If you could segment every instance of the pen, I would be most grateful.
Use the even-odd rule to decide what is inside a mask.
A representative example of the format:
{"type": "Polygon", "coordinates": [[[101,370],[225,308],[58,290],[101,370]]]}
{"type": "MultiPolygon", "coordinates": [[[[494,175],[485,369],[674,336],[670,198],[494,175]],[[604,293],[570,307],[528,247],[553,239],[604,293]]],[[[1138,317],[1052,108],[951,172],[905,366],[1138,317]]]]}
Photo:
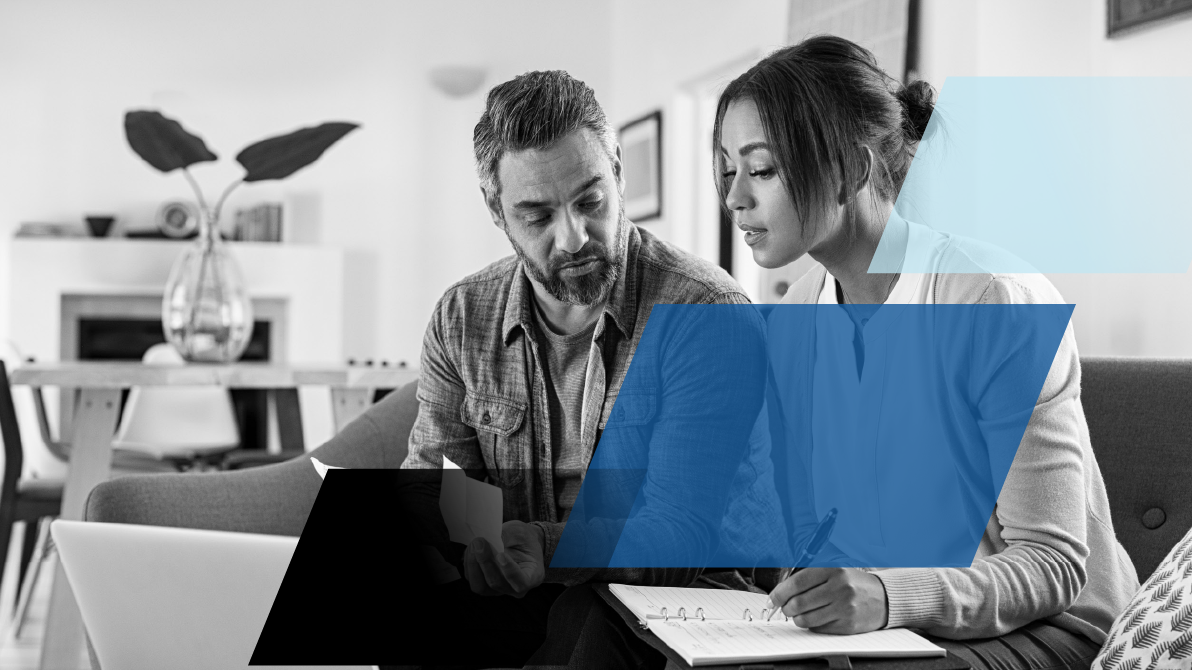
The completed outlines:
{"type": "MultiPolygon", "coordinates": [[[[837,509],[832,507],[818,524],[810,539],[804,548],[800,556],[793,564],[797,567],[807,567],[823,548],[831,534],[837,517],[837,509]]],[[[781,608],[771,600],[771,610],[766,618],[767,622],[772,618],[774,613],[781,608]]]]}

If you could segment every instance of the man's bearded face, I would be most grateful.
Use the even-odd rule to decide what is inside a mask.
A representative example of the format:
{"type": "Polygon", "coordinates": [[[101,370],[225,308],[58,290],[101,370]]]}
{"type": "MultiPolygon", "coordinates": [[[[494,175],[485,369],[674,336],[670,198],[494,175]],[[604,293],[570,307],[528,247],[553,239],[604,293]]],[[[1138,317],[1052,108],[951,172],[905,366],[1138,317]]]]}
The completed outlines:
{"type": "Polygon", "coordinates": [[[530,256],[511,235],[507,235],[516,253],[523,263],[528,275],[542,285],[551,296],[560,301],[572,305],[588,306],[606,302],[623,268],[621,252],[628,225],[623,216],[623,203],[619,205],[618,228],[611,246],[591,239],[578,253],[573,254],[556,250],[551,256],[541,263],[530,256]]]}
{"type": "Polygon", "coordinates": [[[594,133],[585,128],[567,135],[549,147],[516,152],[503,156],[497,169],[502,189],[498,199],[489,201],[494,217],[503,228],[530,277],[544,288],[549,295],[566,304],[589,306],[605,302],[623,268],[622,256],[629,225],[624,216],[619,157],[610,157],[594,133]]]}

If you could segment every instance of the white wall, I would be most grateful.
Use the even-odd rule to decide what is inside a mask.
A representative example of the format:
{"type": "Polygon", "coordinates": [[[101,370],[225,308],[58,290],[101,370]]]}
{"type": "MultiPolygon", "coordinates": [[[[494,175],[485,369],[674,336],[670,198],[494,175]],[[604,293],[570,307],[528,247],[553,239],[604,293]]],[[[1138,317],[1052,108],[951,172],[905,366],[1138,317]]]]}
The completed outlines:
{"type": "Polygon", "coordinates": [[[1029,0],[921,0],[922,37],[920,74],[938,87],[946,76],[967,75],[1000,76],[1192,76],[1192,15],[1186,14],[1111,38],[1106,38],[1106,0],[1051,0],[1042,3],[1029,0]]]}
{"type": "Polygon", "coordinates": [[[706,106],[723,86],[750,66],[759,57],[785,43],[788,9],[787,0],[651,0],[612,0],[612,94],[605,104],[615,127],[660,108],[663,112],[663,217],[643,224],[645,228],[685,249],[716,262],[719,243],[714,221],[707,221],[709,206],[715,214],[716,200],[711,174],[710,133],[704,134],[706,106]]]}
{"type": "MultiPolygon", "coordinates": [[[[268,199],[283,199],[322,243],[345,248],[344,356],[417,360],[421,335],[435,299],[452,281],[509,252],[506,240],[487,220],[471,164],[471,133],[488,86],[531,68],[564,68],[593,85],[615,126],[660,107],[664,113],[664,217],[645,226],[704,257],[716,259],[716,230],[695,225],[712,193],[709,159],[700,123],[702,99],[756,57],[786,42],[788,0],[605,0],[560,3],[547,0],[445,0],[440,2],[232,0],[109,0],[102,3],[56,0],[0,0],[0,263],[8,264],[11,232],[20,221],[78,221],[85,212],[114,212],[127,224],[148,225],[160,201],[190,195],[180,174],[159,175],[133,155],[124,142],[120,118],[128,108],[155,107],[179,118],[222,156],[221,163],[196,166],[195,175],[212,192],[239,174],[232,157],[245,143],[327,118],[354,120],[364,124],[311,167],[283,182],[258,184],[237,192],[228,209],[268,199]],[[428,85],[430,67],[471,63],[489,69],[484,90],[464,99],[449,99],[428,85]]],[[[1192,20],[1178,19],[1111,40],[1104,38],[1105,0],[923,0],[922,74],[938,86],[947,75],[1059,75],[1192,74],[1192,20]]],[[[1077,330],[1085,354],[1192,355],[1192,279],[1185,276],[1059,275],[1051,277],[1076,307],[1077,330]]],[[[0,271],[0,336],[9,333],[8,278],[0,271]]]]}
{"type": "Polygon", "coordinates": [[[746,55],[761,54],[785,44],[788,9],[786,0],[677,0],[612,0],[612,97],[607,104],[615,124],[647,113],[667,103],[682,86],[746,55]]]}
{"type": "MultiPolygon", "coordinates": [[[[1112,39],[1106,38],[1106,0],[922,0],[922,28],[921,75],[939,89],[947,76],[1158,76],[1192,76],[1192,17],[1187,15],[1143,28],[1112,39]]],[[[1178,274],[1127,275],[1049,274],[1068,302],[1075,303],[1074,323],[1082,355],[1192,356],[1192,273],[1178,274]]],[[[1129,222],[1123,220],[1121,235],[1131,234],[1129,222]]]]}
{"type": "MultiPolygon", "coordinates": [[[[417,361],[422,335],[435,300],[451,282],[510,252],[503,235],[491,224],[480,198],[471,158],[471,135],[488,86],[530,69],[564,68],[607,96],[610,80],[611,10],[608,2],[560,3],[543,0],[438,0],[434,2],[234,0],[109,0],[105,2],[12,0],[0,2],[0,261],[7,266],[11,233],[21,221],[79,221],[85,212],[115,212],[125,225],[148,226],[159,203],[190,194],[181,174],[159,174],[129,151],[122,133],[122,114],[130,108],[159,108],[202,136],[222,161],[192,168],[210,194],[241,174],[233,155],[249,142],[304,125],[335,119],[357,121],[363,126],[328,151],[319,162],[287,180],[251,185],[234,195],[225,214],[244,204],[276,199],[291,204],[291,214],[313,226],[319,242],[345,248],[344,356],[417,361]],[[482,90],[464,99],[449,99],[428,84],[429,69],[454,63],[487,67],[489,76],[482,90]]],[[[0,335],[9,333],[8,279],[0,271],[0,335]]]]}

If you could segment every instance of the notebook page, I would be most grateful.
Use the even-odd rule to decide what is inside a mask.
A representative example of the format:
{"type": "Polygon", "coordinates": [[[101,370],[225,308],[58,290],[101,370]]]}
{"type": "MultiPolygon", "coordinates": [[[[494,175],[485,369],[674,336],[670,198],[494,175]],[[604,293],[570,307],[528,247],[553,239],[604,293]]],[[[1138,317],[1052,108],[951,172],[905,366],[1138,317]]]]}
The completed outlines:
{"type": "Polygon", "coordinates": [[[760,618],[762,610],[769,605],[768,596],[749,592],[721,589],[633,586],[610,583],[609,588],[641,621],[662,617],[661,609],[666,606],[668,617],[678,617],[680,608],[684,608],[687,618],[697,618],[697,609],[702,607],[705,620],[741,620],[745,610],[749,609],[755,618],[760,618]]]}
{"type": "Polygon", "coordinates": [[[829,635],[815,633],[789,623],[770,623],[731,621],[671,621],[652,620],[649,629],[693,666],[786,660],[834,655],[885,657],[921,657],[946,655],[946,651],[907,629],[892,629],[854,635],[829,635]]]}

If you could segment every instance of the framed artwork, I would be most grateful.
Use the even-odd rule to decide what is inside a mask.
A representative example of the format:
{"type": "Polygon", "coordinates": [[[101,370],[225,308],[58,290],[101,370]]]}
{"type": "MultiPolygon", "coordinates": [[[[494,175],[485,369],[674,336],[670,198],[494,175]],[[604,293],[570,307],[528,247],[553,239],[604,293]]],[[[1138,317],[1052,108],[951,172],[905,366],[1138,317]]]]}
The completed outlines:
{"type": "Polygon", "coordinates": [[[1192,10],[1192,0],[1107,0],[1108,17],[1107,26],[1107,36],[1114,36],[1123,31],[1192,10]]]}
{"type": "Polygon", "coordinates": [[[625,180],[625,215],[631,221],[640,222],[661,217],[662,203],[661,110],[624,124],[619,131],[619,136],[625,180]]]}

